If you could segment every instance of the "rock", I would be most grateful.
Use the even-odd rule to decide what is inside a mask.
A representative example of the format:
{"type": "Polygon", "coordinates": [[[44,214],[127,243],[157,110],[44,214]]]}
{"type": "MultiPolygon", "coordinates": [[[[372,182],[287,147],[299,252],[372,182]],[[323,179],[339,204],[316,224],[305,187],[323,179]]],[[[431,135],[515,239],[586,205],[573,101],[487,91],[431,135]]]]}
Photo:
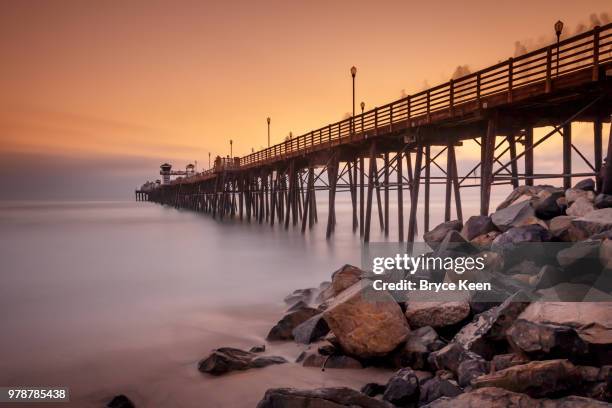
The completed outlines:
{"type": "Polygon", "coordinates": [[[502,233],[498,231],[492,231],[485,234],[480,235],[470,240],[471,244],[479,248],[486,249],[490,248],[491,245],[495,238],[502,233]]]}
{"type": "Polygon", "coordinates": [[[572,220],[577,217],[572,216],[563,215],[552,218],[549,222],[549,230],[552,235],[556,238],[562,241],[571,241],[568,231],[572,225],[572,220]]]}
{"type": "Polygon", "coordinates": [[[516,319],[529,304],[517,301],[521,293],[517,293],[507,299],[501,304],[475,316],[472,322],[464,326],[455,336],[452,341],[462,346],[465,350],[473,352],[483,357],[489,361],[496,352],[496,347],[495,343],[505,339],[508,330],[516,319]]]}
{"type": "Polygon", "coordinates": [[[582,241],[574,244],[570,247],[559,251],[557,254],[557,261],[561,267],[566,268],[579,264],[583,266],[591,267],[595,267],[599,266],[599,257],[600,241],[582,241]]]}
{"type": "Polygon", "coordinates": [[[592,235],[608,231],[612,229],[612,208],[602,208],[604,209],[595,210],[579,218],[572,220],[572,225],[576,227],[582,234],[584,238],[588,237],[592,235]]]}
{"type": "Polygon", "coordinates": [[[451,342],[446,346],[441,349],[431,353],[428,360],[429,364],[436,370],[447,370],[456,375],[458,374],[459,365],[464,361],[469,360],[482,360],[482,357],[472,352],[467,351],[459,344],[451,342]]]}
{"type": "Polygon", "coordinates": [[[466,240],[470,241],[478,236],[497,230],[490,217],[482,215],[472,216],[465,222],[461,231],[461,234],[466,240]]]}
{"type": "MultiPolygon", "coordinates": [[[[612,364],[612,302],[533,302],[519,316],[514,324],[521,322],[529,322],[542,327],[537,329],[532,336],[526,336],[530,340],[525,343],[526,350],[532,347],[532,351],[536,352],[540,349],[545,352],[560,342],[576,349],[577,358],[581,354],[584,347],[578,343],[568,329],[573,329],[577,334],[589,347],[588,357],[597,365],[612,364]],[[560,327],[566,331],[561,336],[550,335],[550,330],[545,325],[560,327]]],[[[526,329],[517,328],[516,333],[526,329]]],[[[517,333],[511,339],[519,338],[517,333]]]]}
{"type": "Polygon", "coordinates": [[[253,353],[258,353],[265,352],[266,348],[265,345],[261,345],[257,346],[253,346],[249,351],[253,353]]]}
{"type": "Polygon", "coordinates": [[[570,392],[580,384],[581,380],[578,369],[569,360],[559,359],[558,360],[536,361],[525,364],[513,366],[503,370],[476,378],[472,382],[473,388],[494,387],[503,388],[510,391],[524,393],[534,397],[544,397],[550,395],[557,395],[570,392]]]}
{"type": "Polygon", "coordinates": [[[302,362],[303,367],[311,367],[335,369],[359,369],[363,368],[362,364],[356,359],[346,356],[337,354],[326,356],[315,353],[306,353],[298,362],[302,362]]]}
{"type": "Polygon", "coordinates": [[[395,373],[388,382],[383,396],[383,400],[387,401],[397,406],[405,406],[409,404],[418,402],[420,393],[418,377],[411,368],[403,368],[395,373]]]}
{"type": "Polygon", "coordinates": [[[296,327],[310,318],[320,313],[317,309],[309,308],[303,308],[287,314],[273,327],[272,327],[267,336],[267,340],[271,341],[280,340],[293,340],[293,331],[296,327]]]}
{"type": "Polygon", "coordinates": [[[411,328],[416,328],[430,326],[435,328],[448,326],[456,324],[468,317],[470,310],[469,302],[467,300],[463,301],[435,302],[407,302],[405,314],[411,328]]]}
{"type": "Polygon", "coordinates": [[[423,237],[424,241],[434,250],[438,248],[439,244],[446,236],[450,231],[461,231],[463,225],[460,220],[455,220],[442,223],[437,226],[432,230],[424,234],[423,237]]]}
{"type": "Polygon", "coordinates": [[[469,359],[461,362],[457,369],[457,376],[458,382],[461,387],[465,387],[470,385],[472,379],[479,377],[489,372],[489,364],[487,361],[480,359],[469,359]]]}
{"type": "Polygon", "coordinates": [[[112,399],[106,406],[106,407],[111,408],[134,408],[135,406],[129,398],[124,395],[121,394],[114,397],[112,399]]]}
{"type": "Polygon", "coordinates": [[[493,356],[493,357],[490,363],[490,372],[492,373],[517,365],[528,363],[529,361],[527,357],[521,354],[517,353],[508,353],[506,354],[500,354],[493,356]]]}
{"type": "Polygon", "coordinates": [[[260,368],[275,364],[282,364],[288,361],[282,357],[276,356],[258,356],[253,353],[234,348],[227,347],[214,350],[207,358],[200,361],[198,365],[199,371],[215,375],[221,375],[231,371],[240,370],[244,370],[252,368],[260,368]]]}
{"type": "Polygon", "coordinates": [[[535,212],[530,201],[523,201],[502,209],[492,214],[491,219],[493,223],[500,231],[504,232],[515,226],[527,218],[535,216],[535,212]]]}
{"type": "Polygon", "coordinates": [[[604,194],[600,194],[596,196],[594,200],[594,204],[595,208],[599,209],[612,207],[612,195],[604,194]]]}
{"type": "Polygon", "coordinates": [[[569,273],[558,267],[551,265],[543,265],[537,275],[530,280],[530,284],[537,289],[543,289],[552,287],[562,282],[567,282],[570,277],[569,273]]]}
{"type": "Polygon", "coordinates": [[[304,302],[303,300],[299,300],[291,306],[286,310],[287,313],[296,311],[304,308],[308,308],[309,307],[308,303],[304,302]]]}
{"type": "Polygon", "coordinates": [[[285,303],[289,305],[293,305],[301,301],[307,304],[310,302],[316,290],[317,289],[311,288],[307,288],[305,289],[298,289],[289,295],[284,298],[285,303]]]}
{"type": "Polygon", "coordinates": [[[597,408],[610,407],[607,403],[587,398],[572,396],[556,399],[534,399],[525,394],[517,393],[500,388],[490,387],[486,387],[473,390],[468,393],[464,393],[454,398],[442,398],[422,407],[427,408],[506,408],[510,407],[515,408],[597,408]]]}
{"type": "Polygon", "coordinates": [[[378,395],[380,395],[384,393],[386,388],[386,385],[384,385],[376,383],[368,383],[362,387],[360,391],[366,395],[370,397],[374,397],[378,395]]]}
{"type": "Polygon", "coordinates": [[[602,266],[607,269],[612,269],[612,240],[607,238],[601,242],[599,250],[599,260],[602,266]]]}
{"type": "Polygon", "coordinates": [[[396,367],[411,367],[414,369],[426,369],[428,366],[428,355],[432,352],[440,349],[446,345],[439,337],[435,330],[429,326],[425,326],[411,331],[408,335],[404,344],[394,351],[391,357],[396,367]]]}
{"type": "Polygon", "coordinates": [[[558,199],[564,196],[563,190],[557,192],[551,193],[545,198],[538,201],[534,206],[535,213],[536,217],[544,220],[548,220],[555,217],[562,215],[564,211],[564,206],[559,204],[558,199]]]}
{"type": "Polygon", "coordinates": [[[496,209],[497,212],[508,207],[513,204],[517,204],[522,202],[529,201],[537,197],[540,192],[544,190],[555,189],[550,186],[525,186],[520,186],[514,189],[510,194],[496,209]]]}
{"type": "Polygon", "coordinates": [[[365,272],[357,267],[347,264],[346,264],[332,274],[332,281],[328,287],[321,292],[317,299],[318,301],[322,301],[330,299],[336,296],[343,291],[357,282],[365,276],[365,272]]]}
{"type": "Polygon", "coordinates": [[[565,197],[569,206],[580,198],[583,198],[592,203],[594,201],[595,195],[593,191],[587,191],[579,189],[572,188],[565,190],[565,197]]]}
{"type": "Polygon", "coordinates": [[[454,380],[445,379],[435,376],[420,386],[420,404],[424,404],[429,403],[442,397],[454,397],[462,393],[463,391],[454,380]]]}
{"type": "Polygon", "coordinates": [[[595,210],[595,208],[590,200],[584,197],[578,197],[569,207],[566,211],[566,214],[570,216],[581,217],[586,215],[595,210]]]}
{"type": "Polygon", "coordinates": [[[493,242],[490,249],[500,254],[504,260],[504,264],[506,268],[510,267],[514,264],[521,262],[524,259],[537,259],[538,261],[545,260],[552,255],[543,245],[536,245],[533,243],[549,242],[552,238],[550,232],[539,225],[530,225],[519,227],[513,227],[497,237],[493,242]]]}
{"type": "Polygon", "coordinates": [[[574,185],[573,189],[578,189],[588,191],[595,191],[595,182],[594,180],[589,178],[590,179],[585,179],[580,181],[574,185]]]}
{"type": "Polygon", "coordinates": [[[573,328],[565,326],[526,321],[522,319],[518,319],[508,331],[509,340],[515,348],[535,359],[546,358],[558,358],[572,355],[571,356],[582,360],[588,353],[588,346],[579,336],[573,328]]]}
{"type": "Polygon", "coordinates": [[[392,408],[392,404],[372,398],[358,391],[345,387],[333,387],[331,388],[320,388],[312,390],[302,390],[291,388],[275,388],[267,390],[262,400],[258,403],[257,408],[338,408],[342,407],[363,408],[392,408]]]}
{"type": "Polygon", "coordinates": [[[331,331],[335,334],[342,349],[348,354],[363,357],[371,357],[385,355],[393,350],[404,341],[409,331],[408,325],[400,307],[389,293],[384,291],[375,291],[369,283],[357,282],[352,286],[340,293],[323,315],[331,331]]]}
{"type": "Polygon", "coordinates": [[[295,327],[292,332],[294,339],[297,343],[308,344],[319,339],[324,336],[329,332],[329,328],[325,320],[323,319],[321,313],[312,317],[295,327]]]}

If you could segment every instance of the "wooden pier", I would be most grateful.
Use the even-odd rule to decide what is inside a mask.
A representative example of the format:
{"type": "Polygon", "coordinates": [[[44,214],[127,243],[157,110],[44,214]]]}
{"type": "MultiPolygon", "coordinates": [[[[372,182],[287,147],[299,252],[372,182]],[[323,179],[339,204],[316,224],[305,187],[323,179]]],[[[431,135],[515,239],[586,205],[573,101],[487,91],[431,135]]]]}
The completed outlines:
{"type": "MultiPolygon", "coordinates": [[[[414,241],[417,227],[417,206],[422,207],[424,232],[430,228],[431,185],[439,184],[445,186],[444,219],[450,221],[454,206],[455,218],[462,219],[461,189],[476,187],[480,188],[480,213],[488,215],[492,188],[500,184],[533,185],[536,180],[561,178],[566,189],[571,185],[572,177],[595,176],[599,190],[612,194],[612,166],[603,165],[602,124],[610,121],[612,109],[612,23],[551,45],[499,63],[490,67],[403,98],[240,158],[218,159],[212,169],[192,176],[179,178],[145,192],[137,190],[135,198],[208,213],[217,218],[235,217],[246,221],[299,227],[303,233],[317,222],[317,192],[328,194],[327,238],[333,234],[336,224],[335,204],[337,192],[349,192],[352,209],[352,227],[368,243],[373,222],[378,223],[388,237],[390,222],[397,222],[398,241],[414,241]],[[559,172],[552,174],[534,174],[534,150],[553,135],[561,135],[563,143],[559,172]],[[593,126],[593,151],[585,154],[572,143],[571,122],[591,122],[593,126]],[[460,147],[468,139],[480,145],[480,164],[459,175],[460,147]],[[586,163],[589,171],[581,173],[572,172],[572,151],[586,163]],[[551,126],[550,132],[535,141],[533,128],[551,126]],[[392,199],[397,201],[397,220],[390,220],[389,204],[392,199]],[[444,175],[432,176],[434,166],[444,175]],[[519,162],[525,170],[519,173],[519,162]],[[445,167],[437,164],[444,159],[445,167]],[[374,200],[377,208],[373,215],[374,200]]],[[[608,144],[607,163],[612,163],[612,150],[608,144]]]]}

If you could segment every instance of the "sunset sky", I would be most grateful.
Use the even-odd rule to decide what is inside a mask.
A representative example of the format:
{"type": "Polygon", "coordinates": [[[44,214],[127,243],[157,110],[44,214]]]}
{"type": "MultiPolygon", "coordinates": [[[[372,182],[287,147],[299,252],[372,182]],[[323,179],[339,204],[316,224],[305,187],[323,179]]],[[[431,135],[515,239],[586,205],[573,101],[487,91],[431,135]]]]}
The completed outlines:
{"type": "Polygon", "coordinates": [[[147,179],[156,179],[160,162],[169,161],[180,167],[197,160],[200,168],[208,166],[208,153],[229,155],[229,138],[234,140],[234,155],[242,155],[266,145],[266,116],[272,116],[272,143],[280,142],[291,130],[296,135],[344,117],[351,109],[350,66],[357,66],[357,101],[372,107],[448,80],[457,66],[467,64],[473,71],[514,55],[516,40],[532,48],[548,42],[554,37],[553,24],[558,19],[565,21],[568,35],[580,25],[590,26],[590,13],[612,12],[609,0],[563,1],[380,1],[221,1],[68,1],[0,0],[0,172],[0,198],[130,198],[134,187],[147,179]]]}

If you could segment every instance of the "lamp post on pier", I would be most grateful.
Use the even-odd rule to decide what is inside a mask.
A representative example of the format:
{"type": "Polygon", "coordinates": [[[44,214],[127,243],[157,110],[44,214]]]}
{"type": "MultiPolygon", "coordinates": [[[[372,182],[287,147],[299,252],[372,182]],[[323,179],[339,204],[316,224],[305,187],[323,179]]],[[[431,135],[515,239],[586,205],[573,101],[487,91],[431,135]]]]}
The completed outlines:
{"type": "Polygon", "coordinates": [[[558,76],[559,72],[559,55],[560,47],[559,45],[560,41],[560,37],[563,29],[564,23],[560,20],[558,20],[554,25],[554,27],[557,39],[557,43],[556,64],[556,73],[558,76]]]}
{"type": "Polygon", "coordinates": [[[210,171],[211,167],[211,152],[209,152],[208,155],[208,168],[210,171]]]}
{"type": "Polygon", "coordinates": [[[270,128],[271,118],[269,117],[267,117],[267,129],[268,143],[268,147],[270,147],[270,128]]]}
{"type": "Polygon", "coordinates": [[[351,137],[354,132],[354,127],[355,107],[355,79],[357,71],[357,68],[353,65],[350,70],[351,75],[352,79],[352,108],[351,129],[351,137]]]}
{"type": "Polygon", "coordinates": [[[233,141],[234,140],[230,139],[230,157],[233,157],[233,141]]]}

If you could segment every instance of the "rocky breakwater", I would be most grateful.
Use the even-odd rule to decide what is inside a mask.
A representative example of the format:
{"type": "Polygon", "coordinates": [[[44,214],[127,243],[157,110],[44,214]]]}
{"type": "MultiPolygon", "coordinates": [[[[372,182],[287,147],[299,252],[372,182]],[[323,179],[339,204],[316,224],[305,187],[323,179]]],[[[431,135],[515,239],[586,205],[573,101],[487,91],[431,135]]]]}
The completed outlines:
{"type": "MultiPolygon", "coordinates": [[[[583,181],[571,189],[564,190],[550,186],[525,186],[518,188],[489,216],[475,216],[466,220],[443,223],[423,237],[435,254],[453,255],[459,247],[473,254],[487,254],[487,277],[493,284],[495,298],[483,300],[477,292],[468,292],[464,298],[447,301],[402,301],[382,290],[372,294],[371,274],[347,264],[332,275],[332,281],[323,283],[320,287],[295,291],[286,299],[289,312],[278,323],[283,329],[282,341],[296,341],[305,348],[296,362],[309,367],[357,369],[376,366],[390,370],[387,383],[367,383],[359,390],[344,388],[324,388],[305,390],[287,388],[269,389],[259,403],[258,408],[305,407],[594,407],[612,406],[612,305],[608,284],[612,264],[612,197],[595,194],[593,181],[583,181]],[[530,251],[527,257],[520,247],[526,242],[530,251]]],[[[455,279],[451,270],[437,277],[444,281],[455,279]]]]}

